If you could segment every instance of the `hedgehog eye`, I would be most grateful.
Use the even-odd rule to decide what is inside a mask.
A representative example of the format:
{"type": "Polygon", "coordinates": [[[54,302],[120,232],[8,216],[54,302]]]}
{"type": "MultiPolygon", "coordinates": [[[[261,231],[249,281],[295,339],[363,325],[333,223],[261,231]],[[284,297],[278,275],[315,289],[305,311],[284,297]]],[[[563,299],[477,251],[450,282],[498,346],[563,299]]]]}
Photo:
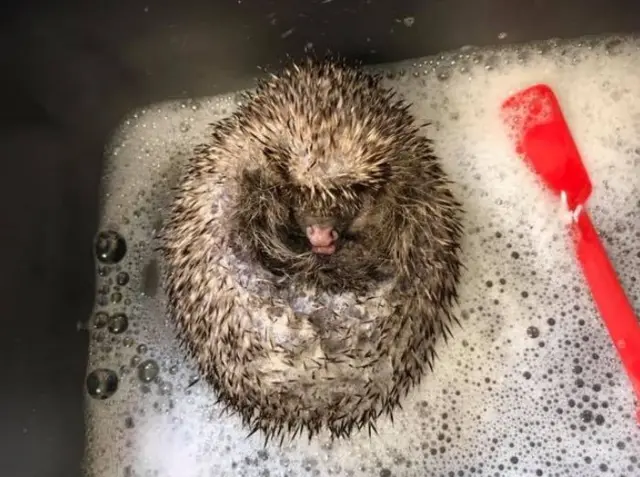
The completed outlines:
{"type": "Polygon", "coordinates": [[[362,183],[354,183],[349,186],[349,188],[354,195],[358,196],[363,194],[369,190],[370,188],[371,187],[366,184],[362,183]]]}
{"type": "Polygon", "coordinates": [[[369,207],[364,207],[359,211],[350,221],[347,229],[349,233],[354,234],[359,232],[365,229],[369,220],[369,215],[370,211],[369,207]]]}
{"type": "Polygon", "coordinates": [[[361,230],[365,227],[367,222],[368,222],[375,205],[377,196],[376,191],[367,187],[366,192],[359,196],[359,201],[351,217],[348,229],[350,232],[355,233],[361,230]]]}

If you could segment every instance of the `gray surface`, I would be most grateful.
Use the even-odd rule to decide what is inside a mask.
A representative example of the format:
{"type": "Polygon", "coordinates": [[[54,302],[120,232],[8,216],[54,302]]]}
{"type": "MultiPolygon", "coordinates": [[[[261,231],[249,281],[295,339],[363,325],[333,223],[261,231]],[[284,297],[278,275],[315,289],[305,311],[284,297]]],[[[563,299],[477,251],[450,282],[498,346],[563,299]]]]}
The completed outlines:
{"type": "Polygon", "coordinates": [[[104,142],[123,114],[135,106],[166,98],[211,94],[225,90],[256,73],[256,65],[275,64],[287,53],[299,56],[310,41],[320,52],[330,48],[351,58],[378,61],[422,55],[467,44],[495,43],[499,32],[508,32],[507,42],[558,36],[572,37],[587,33],[640,30],[639,4],[634,1],[462,1],[357,1],[308,2],[302,8],[299,1],[259,2],[235,1],[213,2],[109,2],[23,3],[4,7],[0,62],[3,67],[0,153],[6,166],[1,176],[3,246],[5,258],[2,291],[4,318],[2,360],[6,368],[1,405],[3,422],[0,458],[1,476],[72,476],[80,473],[84,433],[81,391],[86,364],[86,336],[76,332],[76,324],[90,313],[93,291],[91,242],[97,222],[98,183],[104,142]],[[414,24],[409,29],[400,20],[413,16],[414,24]]]}

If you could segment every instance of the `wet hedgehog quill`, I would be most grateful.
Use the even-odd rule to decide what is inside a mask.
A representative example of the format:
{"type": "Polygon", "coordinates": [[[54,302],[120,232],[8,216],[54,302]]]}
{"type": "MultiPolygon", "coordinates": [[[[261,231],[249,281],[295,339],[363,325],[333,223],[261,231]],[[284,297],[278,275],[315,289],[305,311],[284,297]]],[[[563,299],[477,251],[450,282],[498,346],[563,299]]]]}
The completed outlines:
{"type": "Polygon", "coordinates": [[[261,82],[232,116],[216,124],[209,142],[198,147],[177,188],[162,233],[166,289],[170,316],[176,321],[179,335],[224,406],[240,415],[250,432],[262,431],[267,439],[328,431],[332,437],[348,437],[355,429],[375,430],[378,416],[391,413],[434,363],[436,339],[449,333],[460,273],[461,208],[428,139],[422,136],[406,104],[383,87],[381,77],[334,62],[307,60],[261,82]]]}

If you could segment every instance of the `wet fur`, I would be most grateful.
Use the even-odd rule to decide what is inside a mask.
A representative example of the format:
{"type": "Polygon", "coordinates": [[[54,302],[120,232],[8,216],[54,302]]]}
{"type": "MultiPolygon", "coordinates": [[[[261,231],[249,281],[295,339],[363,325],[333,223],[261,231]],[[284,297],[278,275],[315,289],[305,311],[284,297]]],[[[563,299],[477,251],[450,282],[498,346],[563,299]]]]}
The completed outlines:
{"type": "Polygon", "coordinates": [[[271,437],[304,431],[313,434],[327,428],[333,436],[348,436],[354,428],[375,427],[375,419],[383,412],[390,413],[433,363],[435,338],[449,332],[451,304],[456,300],[460,272],[461,206],[452,195],[447,178],[429,143],[415,124],[408,105],[383,88],[380,77],[334,63],[306,61],[262,82],[235,114],[216,125],[210,141],[198,148],[178,187],[163,234],[169,312],[176,320],[180,335],[224,404],[241,415],[246,425],[271,437]],[[308,250],[299,217],[308,215],[331,216],[338,220],[344,240],[335,256],[316,256],[308,250]],[[302,312],[291,303],[302,296],[320,306],[321,312],[302,312]],[[362,310],[368,300],[374,300],[381,312],[362,310]]]}

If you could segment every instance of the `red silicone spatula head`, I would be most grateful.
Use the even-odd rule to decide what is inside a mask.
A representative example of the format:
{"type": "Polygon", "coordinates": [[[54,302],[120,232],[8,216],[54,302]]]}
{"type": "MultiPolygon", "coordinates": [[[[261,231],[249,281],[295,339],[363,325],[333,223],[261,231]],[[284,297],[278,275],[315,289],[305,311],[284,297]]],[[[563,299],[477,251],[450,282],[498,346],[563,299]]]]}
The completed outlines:
{"type": "Polygon", "coordinates": [[[507,99],[502,106],[503,120],[508,126],[515,142],[517,152],[523,155],[538,175],[551,190],[557,194],[565,191],[569,208],[572,210],[585,202],[591,193],[592,185],[557,100],[553,92],[547,85],[539,84],[518,92],[507,99]]]}

